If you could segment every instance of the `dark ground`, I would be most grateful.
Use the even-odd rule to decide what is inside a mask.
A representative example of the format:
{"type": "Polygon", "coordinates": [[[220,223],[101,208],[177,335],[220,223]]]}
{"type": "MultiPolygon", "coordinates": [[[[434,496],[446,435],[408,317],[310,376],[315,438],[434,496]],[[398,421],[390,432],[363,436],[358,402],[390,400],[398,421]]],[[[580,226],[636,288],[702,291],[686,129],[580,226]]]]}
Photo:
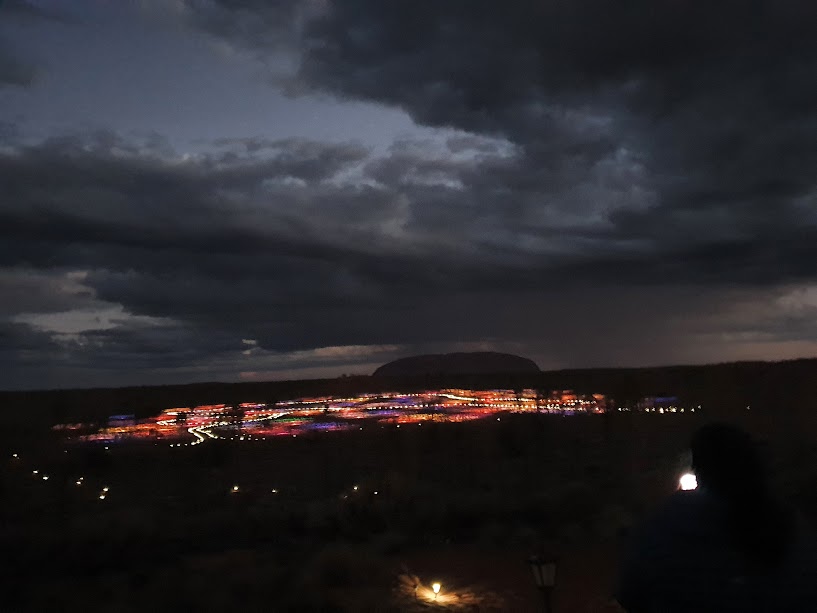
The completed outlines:
{"type": "MultiPolygon", "coordinates": [[[[3,440],[1,544],[10,563],[4,574],[3,611],[203,611],[241,608],[246,611],[412,611],[431,607],[400,590],[415,577],[425,586],[438,579],[455,601],[444,605],[449,610],[534,610],[538,601],[524,559],[538,548],[561,557],[555,600],[559,611],[615,611],[609,601],[618,556],[629,528],[674,489],[686,461],[684,450],[691,431],[712,416],[699,414],[624,414],[576,416],[503,415],[501,419],[462,424],[430,423],[419,426],[373,426],[357,431],[249,442],[218,441],[184,449],[149,443],[104,447],[68,447],[53,434],[3,440]],[[102,486],[110,487],[105,500],[98,499],[102,486]]],[[[748,411],[737,420],[763,440],[777,489],[812,520],[817,516],[817,420],[801,414],[748,411]]]]}

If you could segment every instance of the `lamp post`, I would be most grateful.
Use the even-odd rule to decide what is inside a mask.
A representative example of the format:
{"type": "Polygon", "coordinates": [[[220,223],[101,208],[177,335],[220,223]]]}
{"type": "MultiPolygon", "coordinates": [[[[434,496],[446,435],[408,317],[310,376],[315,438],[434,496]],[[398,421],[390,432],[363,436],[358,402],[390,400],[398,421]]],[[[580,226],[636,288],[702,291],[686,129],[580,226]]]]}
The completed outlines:
{"type": "Polygon", "coordinates": [[[543,599],[543,609],[544,613],[552,613],[552,592],[555,586],[557,563],[555,559],[539,555],[532,555],[528,560],[535,584],[543,599]]]}

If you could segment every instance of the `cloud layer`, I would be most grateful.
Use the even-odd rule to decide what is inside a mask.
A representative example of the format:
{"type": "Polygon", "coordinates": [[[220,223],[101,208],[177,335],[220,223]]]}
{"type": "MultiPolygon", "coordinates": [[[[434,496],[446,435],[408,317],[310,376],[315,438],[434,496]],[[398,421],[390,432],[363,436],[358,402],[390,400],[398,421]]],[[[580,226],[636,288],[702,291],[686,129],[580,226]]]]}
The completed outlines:
{"type": "Polygon", "coordinates": [[[629,3],[627,10],[596,0],[530,3],[446,2],[187,0],[179,14],[189,24],[276,67],[272,82],[298,96],[326,95],[401,108],[419,124],[436,129],[433,137],[399,139],[384,154],[356,143],[267,138],[262,132],[216,140],[194,155],[175,151],[159,136],[136,139],[112,131],[82,132],[7,145],[0,152],[0,281],[6,289],[0,358],[8,366],[0,387],[58,385],[80,378],[88,384],[228,378],[365,370],[394,356],[418,351],[481,348],[517,351],[548,367],[639,364],[808,355],[817,350],[817,207],[817,84],[817,47],[813,8],[801,2],[731,2],[702,6],[671,1],[629,3]],[[282,75],[281,57],[294,68],[282,75]]]}

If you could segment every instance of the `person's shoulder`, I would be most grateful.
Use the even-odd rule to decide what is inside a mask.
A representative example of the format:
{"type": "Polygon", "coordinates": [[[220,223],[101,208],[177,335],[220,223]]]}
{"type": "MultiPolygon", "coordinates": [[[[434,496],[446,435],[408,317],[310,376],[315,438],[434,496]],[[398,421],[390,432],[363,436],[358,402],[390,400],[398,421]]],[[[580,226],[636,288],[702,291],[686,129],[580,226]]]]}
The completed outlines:
{"type": "Polygon", "coordinates": [[[795,562],[801,564],[813,573],[813,577],[817,580],[817,530],[800,515],[798,513],[794,518],[793,543],[793,555],[795,562]]]}
{"type": "Polygon", "coordinates": [[[794,528],[791,546],[784,562],[776,578],[776,583],[778,596],[782,601],[779,610],[784,611],[817,611],[817,531],[798,514],[794,518],[794,528]]]}
{"type": "Polygon", "coordinates": [[[714,520],[722,514],[721,506],[716,499],[702,491],[693,490],[691,491],[678,491],[667,498],[664,502],[647,521],[648,528],[663,530],[675,527],[680,528],[684,526],[693,527],[711,525],[714,520]]]}

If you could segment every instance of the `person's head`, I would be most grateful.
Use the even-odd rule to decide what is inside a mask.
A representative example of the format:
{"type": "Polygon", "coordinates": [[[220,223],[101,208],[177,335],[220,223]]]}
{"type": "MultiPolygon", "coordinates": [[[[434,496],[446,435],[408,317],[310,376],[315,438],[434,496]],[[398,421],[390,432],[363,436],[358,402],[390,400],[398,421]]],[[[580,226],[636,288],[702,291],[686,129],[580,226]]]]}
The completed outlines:
{"type": "Polygon", "coordinates": [[[692,462],[699,487],[730,498],[743,495],[753,491],[757,492],[765,490],[765,476],[758,446],[748,434],[735,426],[723,423],[714,423],[702,427],[693,434],[691,442],[692,462]]]}
{"type": "Polygon", "coordinates": [[[749,434],[734,426],[722,423],[713,423],[699,429],[692,437],[691,446],[693,467],[700,487],[720,497],[725,503],[729,515],[728,528],[733,546],[742,553],[746,560],[760,567],[774,566],[782,560],[792,541],[794,532],[794,523],[789,509],[774,498],[768,488],[759,447],[749,434]]]}

